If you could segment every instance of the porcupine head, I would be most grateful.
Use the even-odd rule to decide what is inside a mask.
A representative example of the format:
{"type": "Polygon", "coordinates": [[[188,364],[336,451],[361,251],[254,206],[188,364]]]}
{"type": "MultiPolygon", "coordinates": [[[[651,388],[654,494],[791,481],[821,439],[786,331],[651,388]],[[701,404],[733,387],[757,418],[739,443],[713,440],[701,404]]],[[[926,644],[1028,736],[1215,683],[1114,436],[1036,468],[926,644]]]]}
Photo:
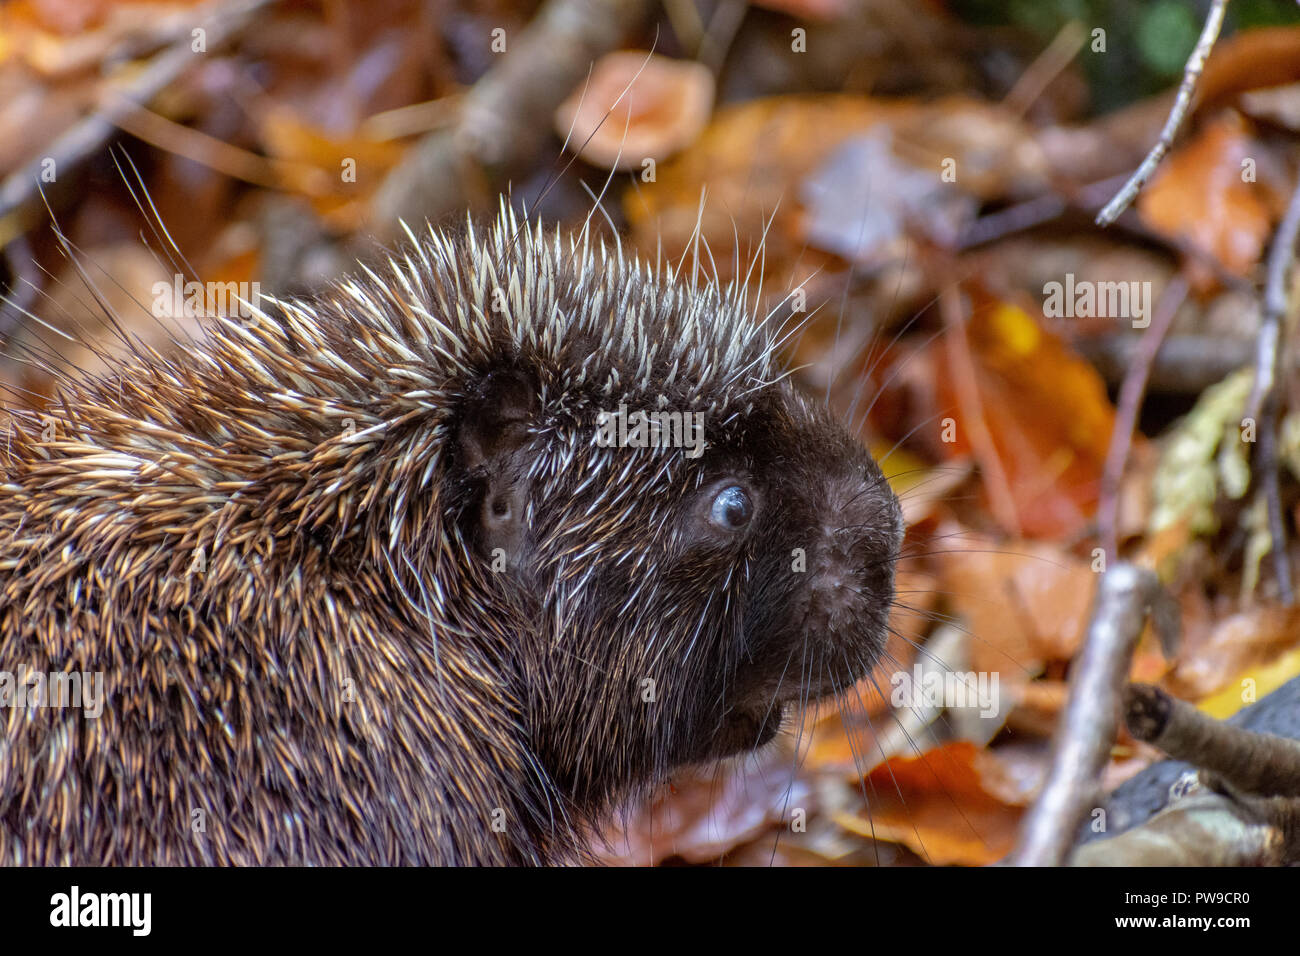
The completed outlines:
{"type": "Polygon", "coordinates": [[[776,735],[788,705],[847,690],[872,667],[883,647],[903,524],[899,506],[878,466],[823,406],[802,396],[781,372],[776,331],[753,316],[735,290],[681,280],[592,243],[576,244],[504,220],[475,254],[427,244],[426,272],[455,276],[441,309],[461,325],[454,335],[470,386],[459,401],[454,449],[465,536],[480,565],[496,558],[501,572],[488,578],[495,600],[514,605],[532,625],[524,661],[529,731],[537,757],[568,798],[589,813],[663,778],[675,767],[752,750],[776,735]]]}
{"type": "Polygon", "coordinates": [[[772,739],[790,705],[848,689],[882,650],[903,521],[879,467],[819,403],[800,396],[779,369],[776,334],[733,291],[688,283],[594,242],[527,227],[504,210],[494,226],[454,236],[432,229],[380,264],[311,301],[280,300],[247,320],[219,319],[205,340],[165,356],[138,349],[105,378],[70,381],[44,416],[16,414],[1,492],[3,656],[35,671],[106,671],[110,701],[101,719],[77,723],[60,711],[10,711],[0,771],[0,858],[38,862],[540,862],[580,843],[573,829],[686,764],[744,752],[772,739]]]}

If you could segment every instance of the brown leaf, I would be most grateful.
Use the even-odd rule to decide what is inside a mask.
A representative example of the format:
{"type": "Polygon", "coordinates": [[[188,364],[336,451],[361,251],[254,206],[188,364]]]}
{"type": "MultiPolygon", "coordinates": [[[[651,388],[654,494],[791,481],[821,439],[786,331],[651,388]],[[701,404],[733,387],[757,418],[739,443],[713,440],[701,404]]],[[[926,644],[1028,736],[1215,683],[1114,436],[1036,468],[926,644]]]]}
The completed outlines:
{"type": "Polygon", "coordinates": [[[971,440],[981,414],[1009,489],[1019,527],[1005,528],[1008,532],[1055,538],[1078,534],[1085,529],[1095,509],[1099,483],[1115,418],[1102,380],[1096,370],[1026,312],[1011,304],[977,298],[965,333],[975,370],[979,407],[973,407],[956,392],[959,339],[950,335],[932,345],[940,353],[946,373],[938,376],[938,401],[943,416],[951,416],[957,424],[943,450],[953,458],[964,458],[977,451],[971,440]]]}
{"type": "MultiPolygon", "coordinates": [[[[1226,269],[1239,275],[1248,275],[1258,263],[1272,230],[1271,194],[1262,183],[1243,182],[1243,161],[1256,155],[1257,147],[1238,114],[1229,114],[1213,122],[1186,144],[1172,153],[1137,199],[1137,208],[1142,218],[1153,228],[1188,241],[1217,258],[1226,269]]],[[[1214,278],[1194,260],[1188,263],[1194,283],[1201,288],[1211,287],[1214,278]]]]}
{"type": "Polygon", "coordinates": [[[796,775],[794,756],[777,747],[713,771],[684,772],[643,804],[625,816],[617,814],[592,845],[593,852],[606,862],[627,865],[651,865],[673,857],[699,863],[715,860],[731,849],[789,819],[793,807],[810,813],[812,795],[807,783],[796,775]]]}
{"type": "Polygon", "coordinates": [[[935,865],[984,865],[1000,859],[1013,847],[1022,810],[1004,801],[1003,797],[1015,792],[996,756],[963,741],[930,751],[915,758],[895,758],[872,772],[866,779],[869,808],[858,815],[839,814],[836,818],[843,826],[864,837],[901,842],[935,865]]]}
{"type": "Polygon", "coordinates": [[[1024,683],[1050,660],[1069,660],[1079,648],[1088,622],[1097,578],[1090,565],[1059,549],[1029,542],[1000,542],[946,530],[938,538],[944,542],[944,552],[938,555],[941,585],[971,633],[971,661],[974,671],[999,672],[1004,689],[1024,683]]]}
{"type": "Polygon", "coordinates": [[[555,112],[555,130],[586,161],[601,168],[641,169],[644,159],[664,160],[694,141],[708,121],[714,97],[714,81],[711,72],[701,64],[633,50],[608,53],[596,63],[589,80],[585,80],[555,112]]]}
{"type": "Polygon", "coordinates": [[[1242,31],[1221,39],[1216,45],[1206,65],[1198,86],[1198,92],[1203,106],[1216,103],[1233,94],[1300,81],[1300,26],[1280,26],[1242,31]]]}
{"type": "Polygon", "coordinates": [[[1168,682],[1171,692],[1180,697],[1194,700],[1206,697],[1225,686],[1248,668],[1260,664],[1297,645],[1300,640],[1300,608],[1288,608],[1276,605],[1252,607],[1218,621],[1205,639],[1192,644],[1186,641],[1176,667],[1168,682]]]}

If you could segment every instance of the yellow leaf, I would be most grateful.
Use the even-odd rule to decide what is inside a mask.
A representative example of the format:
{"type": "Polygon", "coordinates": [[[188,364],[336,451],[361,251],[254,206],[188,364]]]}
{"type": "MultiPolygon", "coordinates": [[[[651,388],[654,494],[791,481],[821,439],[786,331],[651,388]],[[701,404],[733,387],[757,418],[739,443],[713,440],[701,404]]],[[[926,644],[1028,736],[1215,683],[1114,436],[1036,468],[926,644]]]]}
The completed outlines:
{"type": "Polygon", "coordinates": [[[1243,672],[1222,690],[1199,702],[1197,707],[1209,715],[1218,719],[1226,719],[1241,710],[1248,702],[1242,700],[1242,681],[1249,679],[1254,681],[1255,700],[1260,699],[1300,674],[1300,648],[1295,648],[1269,663],[1243,672]]]}

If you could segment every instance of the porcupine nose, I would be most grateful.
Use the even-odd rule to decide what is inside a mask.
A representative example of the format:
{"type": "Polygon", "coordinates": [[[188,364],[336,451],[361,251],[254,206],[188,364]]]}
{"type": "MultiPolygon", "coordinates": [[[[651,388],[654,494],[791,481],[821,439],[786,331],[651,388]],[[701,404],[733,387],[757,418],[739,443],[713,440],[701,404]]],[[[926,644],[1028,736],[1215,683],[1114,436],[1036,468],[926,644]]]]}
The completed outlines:
{"type": "Polygon", "coordinates": [[[810,571],[807,628],[827,643],[831,649],[841,649],[857,655],[870,650],[880,640],[880,626],[893,596],[893,572],[902,533],[901,516],[895,496],[877,474],[848,474],[825,481],[820,539],[810,571]]]}

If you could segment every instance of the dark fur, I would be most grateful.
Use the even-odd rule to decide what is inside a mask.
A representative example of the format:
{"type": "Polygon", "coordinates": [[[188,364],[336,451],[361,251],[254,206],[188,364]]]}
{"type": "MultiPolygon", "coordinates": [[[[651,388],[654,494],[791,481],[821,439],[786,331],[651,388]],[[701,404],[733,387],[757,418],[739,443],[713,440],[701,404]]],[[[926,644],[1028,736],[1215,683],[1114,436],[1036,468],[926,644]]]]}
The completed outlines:
{"type": "Polygon", "coordinates": [[[623,258],[524,231],[506,214],[484,240],[432,234],[412,244],[383,276],[367,275],[309,303],[284,302],[250,329],[223,319],[197,347],[164,355],[138,350],[103,381],[69,380],[49,412],[54,440],[41,440],[46,416],[16,411],[0,488],[0,670],[104,671],[109,700],[100,719],[55,707],[0,710],[0,861],[36,863],[542,863],[574,857],[585,823],[682,764],[742,751],[771,739],[786,704],[843,689],[870,666],[881,648],[902,524],[897,503],[872,460],[825,412],[777,380],[772,337],[733,294],[709,287],[693,291],[623,258]],[[693,462],[678,449],[596,448],[596,414],[620,405],[705,412],[706,454],[693,462]],[[708,519],[716,491],[738,481],[752,494],[753,519],[742,532],[723,531],[708,519]],[[807,571],[792,571],[794,548],[806,550],[807,571]],[[192,830],[194,810],[206,814],[206,832],[192,830]]]}

